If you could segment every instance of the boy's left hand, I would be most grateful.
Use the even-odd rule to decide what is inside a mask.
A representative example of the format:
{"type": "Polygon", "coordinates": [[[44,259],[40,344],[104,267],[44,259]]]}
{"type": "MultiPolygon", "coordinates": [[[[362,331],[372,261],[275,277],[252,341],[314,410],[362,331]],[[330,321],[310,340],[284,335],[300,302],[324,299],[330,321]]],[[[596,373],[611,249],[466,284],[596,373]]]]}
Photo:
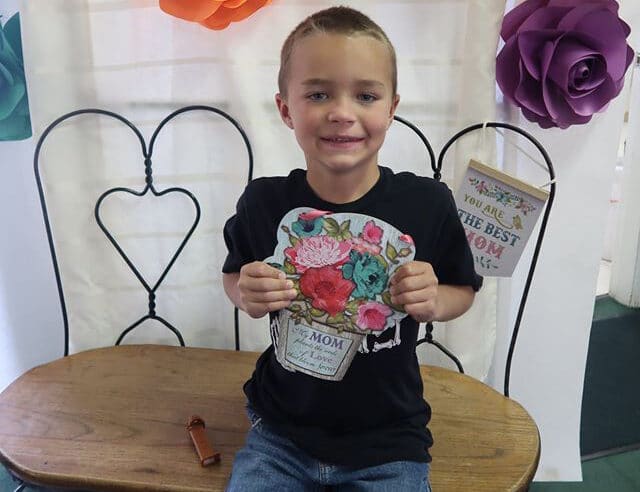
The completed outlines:
{"type": "Polygon", "coordinates": [[[403,306],[406,313],[410,315],[418,322],[429,322],[438,318],[438,280],[430,263],[419,261],[411,261],[397,269],[390,282],[391,301],[396,305],[403,306]]]}

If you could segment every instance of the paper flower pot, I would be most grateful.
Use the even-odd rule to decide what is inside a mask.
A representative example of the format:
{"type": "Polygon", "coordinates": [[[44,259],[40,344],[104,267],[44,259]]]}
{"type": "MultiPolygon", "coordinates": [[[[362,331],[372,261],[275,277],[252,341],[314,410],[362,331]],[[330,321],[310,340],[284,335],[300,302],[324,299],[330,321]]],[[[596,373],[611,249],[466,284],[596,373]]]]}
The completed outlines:
{"type": "Polygon", "coordinates": [[[339,381],[343,378],[360,347],[365,335],[346,331],[339,331],[334,328],[314,322],[309,323],[302,319],[300,323],[287,314],[281,317],[279,329],[276,356],[281,365],[287,369],[305,373],[321,379],[339,381]]]}

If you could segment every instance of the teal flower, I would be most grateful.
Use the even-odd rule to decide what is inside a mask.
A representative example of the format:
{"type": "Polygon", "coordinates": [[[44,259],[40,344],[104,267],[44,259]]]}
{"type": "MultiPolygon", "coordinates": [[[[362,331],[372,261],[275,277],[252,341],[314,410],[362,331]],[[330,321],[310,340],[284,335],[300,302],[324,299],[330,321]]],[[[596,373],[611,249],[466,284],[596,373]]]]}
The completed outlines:
{"type": "Polygon", "coordinates": [[[300,237],[308,237],[315,236],[319,235],[322,230],[322,225],[323,219],[320,217],[315,219],[307,220],[300,217],[297,221],[292,224],[292,230],[300,237]]]}
{"type": "Polygon", "coordinates": [[[356,251],[351,251],[349,262],[342,266],[342,272],[345,279],[351,280],[355,283],[356,287],[352,294],[353,298],[362,298],[373,299],[384,291],[387,286],[388,279],[388,275],[384,266],[381,262],[369,253],[360,253],[356,251]]]}
{"type": "Polygon", "coordinates": [[[17,13],[3,25],[0,22],[0,141],[7,140],[19,140],[28,138],[32,135],[23,62],[19,18],[17,13]]]}

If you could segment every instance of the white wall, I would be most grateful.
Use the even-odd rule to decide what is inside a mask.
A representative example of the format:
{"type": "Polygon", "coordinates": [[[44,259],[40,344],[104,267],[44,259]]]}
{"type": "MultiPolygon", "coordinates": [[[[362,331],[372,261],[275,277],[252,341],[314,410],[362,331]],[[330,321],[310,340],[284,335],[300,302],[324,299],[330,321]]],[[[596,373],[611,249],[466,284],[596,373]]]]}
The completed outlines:
{"type": "MultiPolygon", "coordinates": [[[[604,236],[609,208],[609,199],[614,176],[618,145],[628,94],[628,81],[623,93],[613,101],[606,112],[595,116],[589,124],[562,130],[557,129],[543,130],[520,117],[516,123],[529,132],[545,146],[553,162],[556,174],[557,192],[520,329],[511,371],[510,396],[521,403],[533,417],[541,431],[542,449],[541,460],[535,479],[545,481],[581,481],[579,438],[583,382],[599,265],[604,246],[604,236]]],[[[504,302],[499,307],[499,322],[492,384],[501,391],[504,377],[504,362],[534,243],[532,239],[512,279],[501,282],[500,293],[504,302]]],[[[517,163],[518,175],[539,185],[548,181],[548,175],[520,154],[517,163]]],[[[530,153],[542,160],[540,155],[528,148],[530,153]]]]}
{"type": "MultiPolygon", "coordinates": [[[[627,132],[627,151],[623,161],[624,165],[622,180],[622,187],[618,209],[617,225],[612,250],[612,259],[610,293],[616,300],[626,305],[634,307],[640,307],[640,213],[640,196],[638,192],[640,184],[640,164],[638,160],[640,156],[640,90],[639,71],[636,66],[635,72],[636,80],[631,90],[632,91],[627,132]]],[[[627,1],[623,6],[625,18],[632,26],[640,26],[640,3],[627,1]]],[[[640,33],[632,29],[631,37],[635,46],[638,47],[640,40],[640,33]]]]}
{"type": "Polygon", "coordinates": [[[0,142],[0,225],[2,232],[0,243],[0,391],[24,371],[36,365],[55,359],[63,354],[63,333],[62,322],[53,273],[32,165],[34,141],[30,139],[18,142],[0,142]]]}

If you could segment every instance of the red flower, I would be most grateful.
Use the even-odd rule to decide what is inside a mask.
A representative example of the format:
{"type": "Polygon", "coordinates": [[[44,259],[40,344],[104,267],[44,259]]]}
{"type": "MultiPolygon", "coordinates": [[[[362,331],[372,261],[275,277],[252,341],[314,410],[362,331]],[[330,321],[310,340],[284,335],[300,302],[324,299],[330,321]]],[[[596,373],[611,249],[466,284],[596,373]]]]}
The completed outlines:
{"type": "Polygon", "coordinates": [[[355,287],[354,283],[343,278],[341,271],[331,266],[327,266],[319,268],[309,268],[300,278],[300,290],[304,295],[312,300],[312,307],[326,311],[331,317],[344,311],[347,300],[355,287]]]}

